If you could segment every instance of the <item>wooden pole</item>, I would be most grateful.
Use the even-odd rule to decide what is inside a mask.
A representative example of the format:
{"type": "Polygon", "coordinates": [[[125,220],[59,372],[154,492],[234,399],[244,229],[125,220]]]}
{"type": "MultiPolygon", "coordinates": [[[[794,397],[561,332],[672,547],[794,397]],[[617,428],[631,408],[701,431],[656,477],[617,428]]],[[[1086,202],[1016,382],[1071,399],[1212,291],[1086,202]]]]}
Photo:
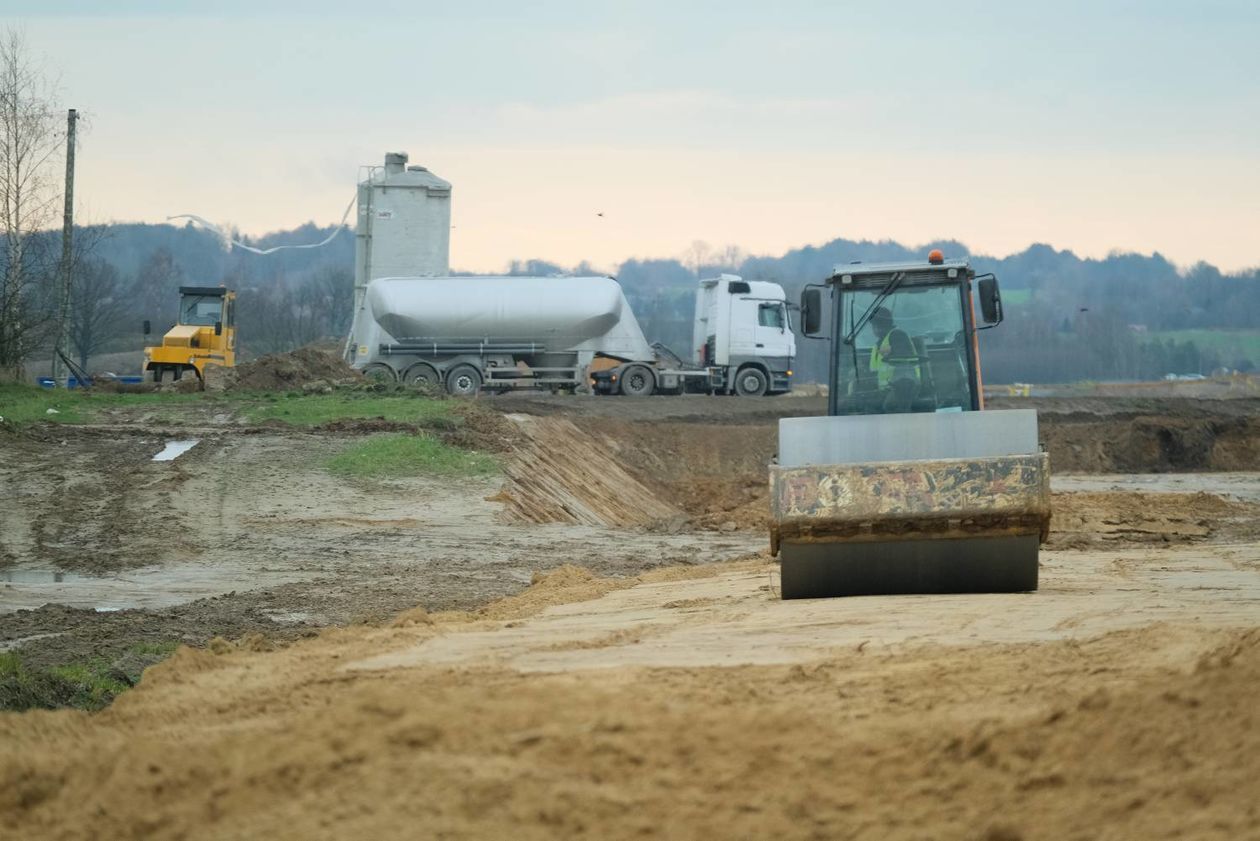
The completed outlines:
{"type": "Polygon", "coordinates": [[[61,357],[70,355],[69,340],[70,325],[69,320],[73,264],[73,203],[75,160],[75,139],[77,115],[76,109],[69,109],[67,117],[67,140],[62,255],[60,270],[60,282],[56,348],[53,357],[53,376],[55,384],[65,377],[68,386],[68,375],[61,357]]]}

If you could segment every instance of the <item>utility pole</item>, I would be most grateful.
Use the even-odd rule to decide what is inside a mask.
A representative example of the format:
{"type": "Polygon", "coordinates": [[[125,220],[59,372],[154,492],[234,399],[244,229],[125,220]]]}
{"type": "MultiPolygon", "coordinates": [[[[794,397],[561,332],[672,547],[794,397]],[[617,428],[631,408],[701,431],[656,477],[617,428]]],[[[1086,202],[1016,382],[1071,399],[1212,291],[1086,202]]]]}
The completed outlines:
{"type": "Polygon", "coordinates": [[[60,286],[56,344],[52,364],[54,385],[64,377],[68,388],[68,376],[62,356],[69,357],[69,321],[71,286],[73,267],[73,202],[75,159],[75,141],[77,109],[69,109],[67,117],[67,140],[62,254],[60,270],[60,286]]]}

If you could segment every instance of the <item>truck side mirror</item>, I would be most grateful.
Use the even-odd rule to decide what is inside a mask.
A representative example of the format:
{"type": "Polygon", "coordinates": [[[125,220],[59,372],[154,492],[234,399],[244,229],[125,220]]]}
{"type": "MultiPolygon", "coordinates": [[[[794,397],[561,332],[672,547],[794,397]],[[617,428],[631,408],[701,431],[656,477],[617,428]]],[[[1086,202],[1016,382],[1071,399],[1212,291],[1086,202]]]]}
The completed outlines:
{"type": "Polygon", "coordinates": [[[802,332],[809,337],[815,335],[821,331],[822,311],[822,303],[821,290],[817,288],[808,288],[802,291],[801,302],[801,314],[802,332]]]}
{"type": "Polygon", "coordinates": [[[149,320],[144,320],[142,324],[143,333],[145,336],[149,336],[151,332],[151,324],[149,320]]]}
{"type": "Polygon", "coordinates": [[[223,329],[223,325],[221,321],[216,321],[214,325],[214,334],[221,337],[223,329]]]}
{"type": "Polygon", "coordinates": [[[983,319],[986,325],[996,325],[1002,321],[1003,315],[999,288],[997,278],[992,275],[978,280],[978,286],[979,302],[983,319]]]}

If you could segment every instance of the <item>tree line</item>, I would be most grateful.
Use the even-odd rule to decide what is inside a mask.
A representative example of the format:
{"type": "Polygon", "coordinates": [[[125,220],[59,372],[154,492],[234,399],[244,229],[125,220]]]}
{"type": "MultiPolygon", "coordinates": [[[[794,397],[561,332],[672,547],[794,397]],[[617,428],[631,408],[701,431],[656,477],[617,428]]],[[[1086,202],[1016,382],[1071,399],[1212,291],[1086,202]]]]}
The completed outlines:
{"type": "MultiPolygon", "coordinates": [[[[970,256],[977,271],[992,271],[999,275],[1005,296],[1005,323],[981,339],[987,380],[994,382],[1061,382],[1088,379],[1153,379],[1169,374],[1209,374],[1221,368],[1253,371],[1260,361],[1244,351],[1233,355],[1158,336],[1161,331],[1201,328],[1260,330],[1260,271],[1226,274],[1204,264],[1183,272],[1158,255],[1118,255],[1090,261],[1040,245],[1001,260],[969,253],[960,243],[939,242],[912,249],[895,243],[836,240],[823,246],[795,250],[777,258],[744,255],[737,249],[709,250],[695,245],[679,258],[625,261],[614,271],[649,340],[660,341],[686,357],[691,352],[695,280],[724,272],[781,283],[794,302],[805,283],[822,281],[837,266],[855,261],[920,260],[929,248],[940,247],[950,257],[970,256]]],[[[74,266],[70,344],[83,364],[98,353],[140,349],[140,322],[149,320],[158,335],[175,322],[180,285],[225,285],[238,291],[238,334],[243,357],[286,350],[318,339],[343,337],[349,329],[353,296],[353,237],[345,231],[323,249],[260,255],[225,248],[217,234],[192,226],[126,224],[85,228],[80,236],[92,252],[74,266]]],[[[826,380],[826,343],[799,341],[796,369],[805,381],[826,380]]],[[[507,273],[518,275],[603,274],[587,263],[567,267],[539,259],[512,262],[507,273]]],[[[310,225],[246,241],[261,247],[317,241],[333,231],[310,225]]],[[[28,234],[25,259],[57,252],[59,232],[28,234]]],[[[51,295],[33,294],[27,307],[51,307],[51,295]]]]}

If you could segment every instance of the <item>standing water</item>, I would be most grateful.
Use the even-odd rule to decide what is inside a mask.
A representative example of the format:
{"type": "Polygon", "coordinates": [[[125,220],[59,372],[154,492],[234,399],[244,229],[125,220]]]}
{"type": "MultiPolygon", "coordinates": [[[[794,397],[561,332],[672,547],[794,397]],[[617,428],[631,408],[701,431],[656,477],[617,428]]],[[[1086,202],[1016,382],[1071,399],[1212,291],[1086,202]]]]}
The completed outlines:
{"type": "Polygon", "coordinates": [[[171,441],[166,444],[164,449],[153,457],[152,461],[172,461],[185,453],[198,443],[200,439],[191,439],[187,440],[171,441]]]}

